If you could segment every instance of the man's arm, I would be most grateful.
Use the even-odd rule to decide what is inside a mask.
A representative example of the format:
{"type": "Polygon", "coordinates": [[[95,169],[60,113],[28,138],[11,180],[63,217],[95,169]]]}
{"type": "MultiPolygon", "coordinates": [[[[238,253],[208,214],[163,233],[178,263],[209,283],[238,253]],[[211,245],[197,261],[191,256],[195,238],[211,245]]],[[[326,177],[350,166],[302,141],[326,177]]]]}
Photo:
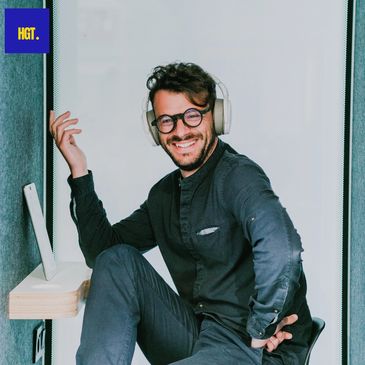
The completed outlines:
{"type": "MultiPolygon", "coordinates": [[[[278,333],[278,325],[288,314],[295,294],[298,287],[302,271],[301,257],[302,247],[300,239],[285,209],[280,203],[278,198],[272,191],[269,181],[261,168],[254,164],[235,169],[225,181],[230,181],[227,199],[233,199],[233,213],[241,224],[245,236],[252,245],[253,260],[255,275],[255,293],[251,296],[249,305],[250,312],[247,324],[247,331],[254,340],[263,340],[260,344],[265,345],[271,337],[278,333]]],[[[255,341],[255,345],[261,342],[255,341]]]]}
{"type": "Polygon", "coordinates": [[[92,267],[98,254],[107,248],[120,243],[127,243],[137,248],[142,251],[146,251],[156,246],[153,232],[148,213],[147,202],[143,203],[140,208],[128,217],[115,224],[111,225],[108,219],[102,203],[99,199],[94,189],[93,176],[89,169],[88,174],[75,179],[69,176],[68,181],[71,188],[71,192],[70,213],[78,231],[80,247],[85,257],[87,264],[92,267]]]}
{"type": "Polygon", "coordinates": [[[85,155],[76,142],[75,135],[81,133],[81,129],[76,128],[70,129],[65,129],[78,123],[78,118],[68,119],[72,114],[68,111],[62,114],[56,118],[54,111],[50,110],[49,131],[54,139],[57,147],[63,156],[69,167],[71,174],[67,180],[71,188],[71,198],[70,209],[72,218],[76,225],[78,230],[80,246],[82,250],[88,265],[92,267],[97,255],[106,248],[118,243],[128,243],[144,251],[149,249],[155,246],[153,233],[147,209],[147,204],[145,203],[129,217],[112,226],[108,220],[104,209],[102,203],[98,198],[94,190],[93,177],[91,171],[87,169],[87,160],[85,155]]]}

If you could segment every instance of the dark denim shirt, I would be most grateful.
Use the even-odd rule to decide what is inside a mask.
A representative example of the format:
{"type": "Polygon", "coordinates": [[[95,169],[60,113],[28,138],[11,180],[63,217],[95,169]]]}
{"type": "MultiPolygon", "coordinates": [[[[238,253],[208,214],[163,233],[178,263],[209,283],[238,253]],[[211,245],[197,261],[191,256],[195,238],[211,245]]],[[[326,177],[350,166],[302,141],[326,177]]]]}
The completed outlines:
{"type": "Polygon", "coordinates": [[[104,209],[94,190],[92,173],[75,179],[67,178],[72,190],[70,209],[79,234],[79,243],[88,265],[92,267],[96,256],[103,250],[115,244],[125,243],[133,246],[144,252],[158,245],[180,296],[193,307],[195,312],[210,315],[225,326],[239,334],[246,343],[250,343],[251,338],[264,339],[270,337],[274,332],[277,324],[284,316],[295,313],[299,315],[299,321],[291,327],[291,332],[297,333],[304,346],[310,332],[311,320],[305,297],[306,286],[301,257],[302,247],[300,238],[287,213],[272,190],[269,180],[261,168],[247,157],[237,153],[227,144],[219,140],[217,147],[208,160],[199,170],[183,180],[179,170],[173,171],[152,187],[146,201],[130,216],[113,225],[109,223],[104,209]]]}

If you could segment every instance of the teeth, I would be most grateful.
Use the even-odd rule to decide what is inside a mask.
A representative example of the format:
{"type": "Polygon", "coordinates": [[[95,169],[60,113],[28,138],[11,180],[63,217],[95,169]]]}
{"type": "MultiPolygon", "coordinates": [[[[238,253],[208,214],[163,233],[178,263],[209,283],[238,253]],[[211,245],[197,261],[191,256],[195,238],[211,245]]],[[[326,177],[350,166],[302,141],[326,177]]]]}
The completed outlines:
{"type": "Polygon", "coordinates": [[[194,144],[194,140],[193,142],[186,143],[176,144],[177,147],[182,148],[186,148],[194,144]]]}

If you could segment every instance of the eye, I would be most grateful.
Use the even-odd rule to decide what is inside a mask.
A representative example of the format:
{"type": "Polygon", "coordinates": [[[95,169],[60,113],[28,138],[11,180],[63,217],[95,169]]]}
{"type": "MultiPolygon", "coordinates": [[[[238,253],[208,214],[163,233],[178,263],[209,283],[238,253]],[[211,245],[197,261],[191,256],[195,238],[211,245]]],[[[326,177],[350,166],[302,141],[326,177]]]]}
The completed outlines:
{"type": "Polygon", "coordinates": [[[167,125],[173,123],[173,121],[171,117],[167,115],[163,115],[158,118],[158,123],[161,125],[167,125]]]}
{"type": "Polygon", "coordinates": [[[195,109],[190,109],[186,111],[184,116],[186,121],[200,121],[201,117],[201,115],[199,111],[195,109]]]}

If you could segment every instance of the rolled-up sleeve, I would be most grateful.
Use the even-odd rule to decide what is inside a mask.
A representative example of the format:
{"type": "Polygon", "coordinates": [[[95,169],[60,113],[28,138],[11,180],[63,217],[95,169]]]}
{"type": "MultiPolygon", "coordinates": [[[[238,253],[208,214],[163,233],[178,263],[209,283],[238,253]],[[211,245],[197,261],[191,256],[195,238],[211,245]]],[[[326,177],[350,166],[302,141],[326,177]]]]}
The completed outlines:
{"type": "Polygon", "coordinates": [[[230,192],[227,198],[232,201],[233,213],[241,225],[246,238],[251,243],[255,276],[255,291],[250,298],[249,306],[250,312],[247,323],[247,331],[252,338],[263,339],[269,338],[275,331],[278,322],[285,316],[293,313],[288,313],[298,287],[302,271],[302,265],[301,252],[303,251],[300,237],[286,211],[272,190],[268,179],[260,167],[252,165],[247,168],[236,168],[230,175],[230,192]]]}

